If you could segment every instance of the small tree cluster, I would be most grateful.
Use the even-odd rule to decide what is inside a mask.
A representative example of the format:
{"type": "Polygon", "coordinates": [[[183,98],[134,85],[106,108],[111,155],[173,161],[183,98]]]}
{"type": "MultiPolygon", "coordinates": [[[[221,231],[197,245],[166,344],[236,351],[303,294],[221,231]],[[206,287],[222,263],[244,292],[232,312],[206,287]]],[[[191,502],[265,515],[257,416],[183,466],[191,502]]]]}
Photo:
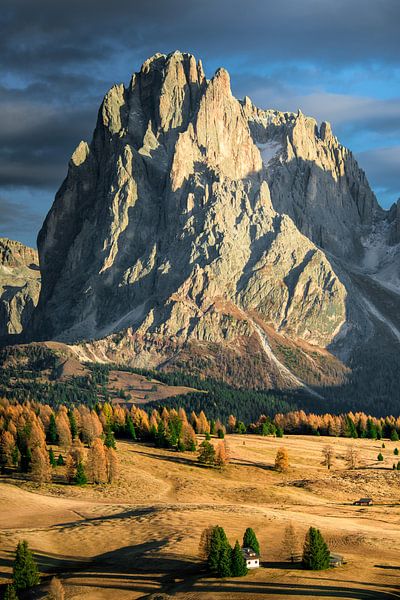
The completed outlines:
{"type": "MultiPolygon", "coordinates": [[[[232,548],[222,527],[216,526],[210,527],[203,531],[200,542],[200,555],[203,560],[207,560],[208,567],[213,574],[218,577],[238,577],[246,575],[248,570],[241,546],[237,540],[232,548]]],[[[243,543],[243,547],[253,549],[258,555],[260,550],[257,538],[253,530],[249,527],[244,534],[243,543]]]]}
{"type": "Polygon", "coordinates": [[[223,439],[217,443],[216,448],[209,440],[205,440],[200,444],[198,457],[198,461],[202,464],[209,466],[214,466],[222,468],[229,462],[229,451],[225,440],[223,439]]]}

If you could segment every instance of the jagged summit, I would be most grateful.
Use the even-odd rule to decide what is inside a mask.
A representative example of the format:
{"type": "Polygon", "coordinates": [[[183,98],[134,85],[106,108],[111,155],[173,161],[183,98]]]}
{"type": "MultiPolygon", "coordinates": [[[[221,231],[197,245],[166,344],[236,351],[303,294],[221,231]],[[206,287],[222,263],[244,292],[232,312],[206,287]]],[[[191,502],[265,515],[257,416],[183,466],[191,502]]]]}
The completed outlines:
{"type": "MultiPolygon", "coordinates": [[[[69,342],[107,338],[101,347],[103,355],[138,365],[158,366],[204,353],[209,369],[220,361],[231,374],[235,361],[259,355],[259,366],[252,371],[259,385],[294,385],[279,357],[271,350],[270,341],[277,335],[281,343],[311,344],[320,349],[329,348],[341,356],[360,343],[361,336],[373,337],[374,321],[361,298],[348,265],[361,270],[367,250],[364,242],[375,228],[390,218],[379,206],[365,176],[350,151],[340,145],[327,122],[321,124],[302,114],[259,109],[247,98],[240,102],[232,95],[228,71],[220,69],[207,81],[201,63],[190,54],[175,52],[169,55],[157,54],[145,61],[128,86],[114,85],[102,101],[92,142],[80,142],[71,158],[68,173],[39,234],[38,245],[43,280],[39,304],[28,332],[31,339],[57,339],[69,342]],[[113,335],[122,331],[116,343],[113,335]]],[[[383,246],[394,235],[381,226],[383,246]]]]}

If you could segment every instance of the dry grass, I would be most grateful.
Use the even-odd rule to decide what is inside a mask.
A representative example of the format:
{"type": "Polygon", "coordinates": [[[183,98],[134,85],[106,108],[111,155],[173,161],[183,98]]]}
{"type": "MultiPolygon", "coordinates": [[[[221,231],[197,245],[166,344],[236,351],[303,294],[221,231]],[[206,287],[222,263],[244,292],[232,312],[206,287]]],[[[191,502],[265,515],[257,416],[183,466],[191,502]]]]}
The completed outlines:
{"type": "Polygon", "coordinates": [[[228,436],[232,458],[231,464],[223,471],[201,468],[190,453],[181,454],[132,443],[118,443],[123,475],[117,485],[79,488],[59,485],[36,487],[32,484],[14,485],[4,482],[0,484],[1,575],[4,581],[9,577],[13,550],[19,539],[27,539],[37,555],[42,569],[49,574],[58,573],[66,586],[67,598],[106,599],[127,599],[144,598],[162,592],[181,600],[284,598],[396,598],[400,580],[400,474],[391,470],[396,443],[388,442],[383,450],[379,442],[294,436],[282,440],[255,436],[228,436]],[[240,538],[248,525],[254,528],[261,543],[264,567],[244,578],[224,581],[207,578],[197,558],[198,543],[202,529],[211,523],[224,526],[231,543],[240,538]],[[282,540],[285,524],[293,522],[301,541],[310,524],[319,527],[334,551],[344,554],[348,562],[344,567],[319,573],[309,572],[290,566],[282,550],[282,540]],[[276,450],[283,445],[288,449],[291,462],[290,472],[283,475],[272,471],[276,450]],[[355,471],[346,470],[343,458],[350,443],[358,448],[364,467],[355,471]],[[330,472],[322,466],[322,447],[328,442],[335,447],[336,464],[330,472]],[[377,504],[368,508],[352,506],[352,501],[366,495],[372,496],[377,504]],[[375,460],[380,450],[385,456],[383,464],[375,460]]]}

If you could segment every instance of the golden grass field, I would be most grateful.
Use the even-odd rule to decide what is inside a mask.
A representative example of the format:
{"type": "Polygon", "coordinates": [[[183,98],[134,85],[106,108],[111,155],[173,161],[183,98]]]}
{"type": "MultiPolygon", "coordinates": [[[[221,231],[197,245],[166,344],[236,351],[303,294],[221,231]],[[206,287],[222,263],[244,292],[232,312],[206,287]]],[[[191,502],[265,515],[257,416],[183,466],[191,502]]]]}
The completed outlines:
{"type": "Polygon", "coordinates": [[[305,598],[380,600],[400,597],[400,472],[392,471],[396,442],[386,441],[384,450],[379,441],[303,436],[288,436],[281,439],[234,435],[227,437],[232,459],[223,471],[199,467],[195,455],[158,449],[139,443],[118,442],[118,451],[121,462],[121,480],[110,486],[87,486],[83,488],[56,484],[40,486],[30,483],[14,483],[3,480],[0,484],[0,506],[1,582],[5,583],[10,576],[15,547],[19,539],[27,539],[35,554],[45,578],[57,573],[63,582],[68,599],[104,599],[175,598],[179,600],[191,600],[285,598],[289,600],[305,598]],[[232,544],[240,538],[248,525],[255,530],[262,548],[262,567],[239,579],[220,580],[209,577],[198,560],[198,545],[202,530],[211,523],[223,526],[232,544]],[[312,525],[320,529],[332,551],[343,554],[347,562],[343,567],[312,573],[288,562],[281,543],[285,525],[292,521],[302,544],[306,530],[312,525]],[[276,452],[281,445],[288,449],[291,467],[287,474],[279,474],[272,469],[276,452]],[[349,445],[359,448],[364,466],[353,471],[346,470],[343,458],[349,445]],[[322,447],[328,443],[335,447],[336,463],[331,472],[322,466],[322,447]],[[362,496],[372,496],[376,504],[368,508],[353,506],[352,502],[362,496]],[[385,456],[383,464],[376,460],[379,450],[385,456]]]}

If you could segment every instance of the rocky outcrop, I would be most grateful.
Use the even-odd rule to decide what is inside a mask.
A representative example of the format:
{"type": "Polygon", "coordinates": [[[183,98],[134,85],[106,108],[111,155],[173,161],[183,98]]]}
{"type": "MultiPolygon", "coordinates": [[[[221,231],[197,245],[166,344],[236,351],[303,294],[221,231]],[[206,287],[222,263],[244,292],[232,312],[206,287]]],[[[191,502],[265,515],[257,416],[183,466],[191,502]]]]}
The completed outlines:
{"type": "Polygon", "coordinates": [[[4,338],[10,335],[19,334],[27,324],[38,301],[40,288],[40,274],[38,264],[38,255],[36,251],[18,242],[4,238],[0,238],[0,337],[4,338]]]}

